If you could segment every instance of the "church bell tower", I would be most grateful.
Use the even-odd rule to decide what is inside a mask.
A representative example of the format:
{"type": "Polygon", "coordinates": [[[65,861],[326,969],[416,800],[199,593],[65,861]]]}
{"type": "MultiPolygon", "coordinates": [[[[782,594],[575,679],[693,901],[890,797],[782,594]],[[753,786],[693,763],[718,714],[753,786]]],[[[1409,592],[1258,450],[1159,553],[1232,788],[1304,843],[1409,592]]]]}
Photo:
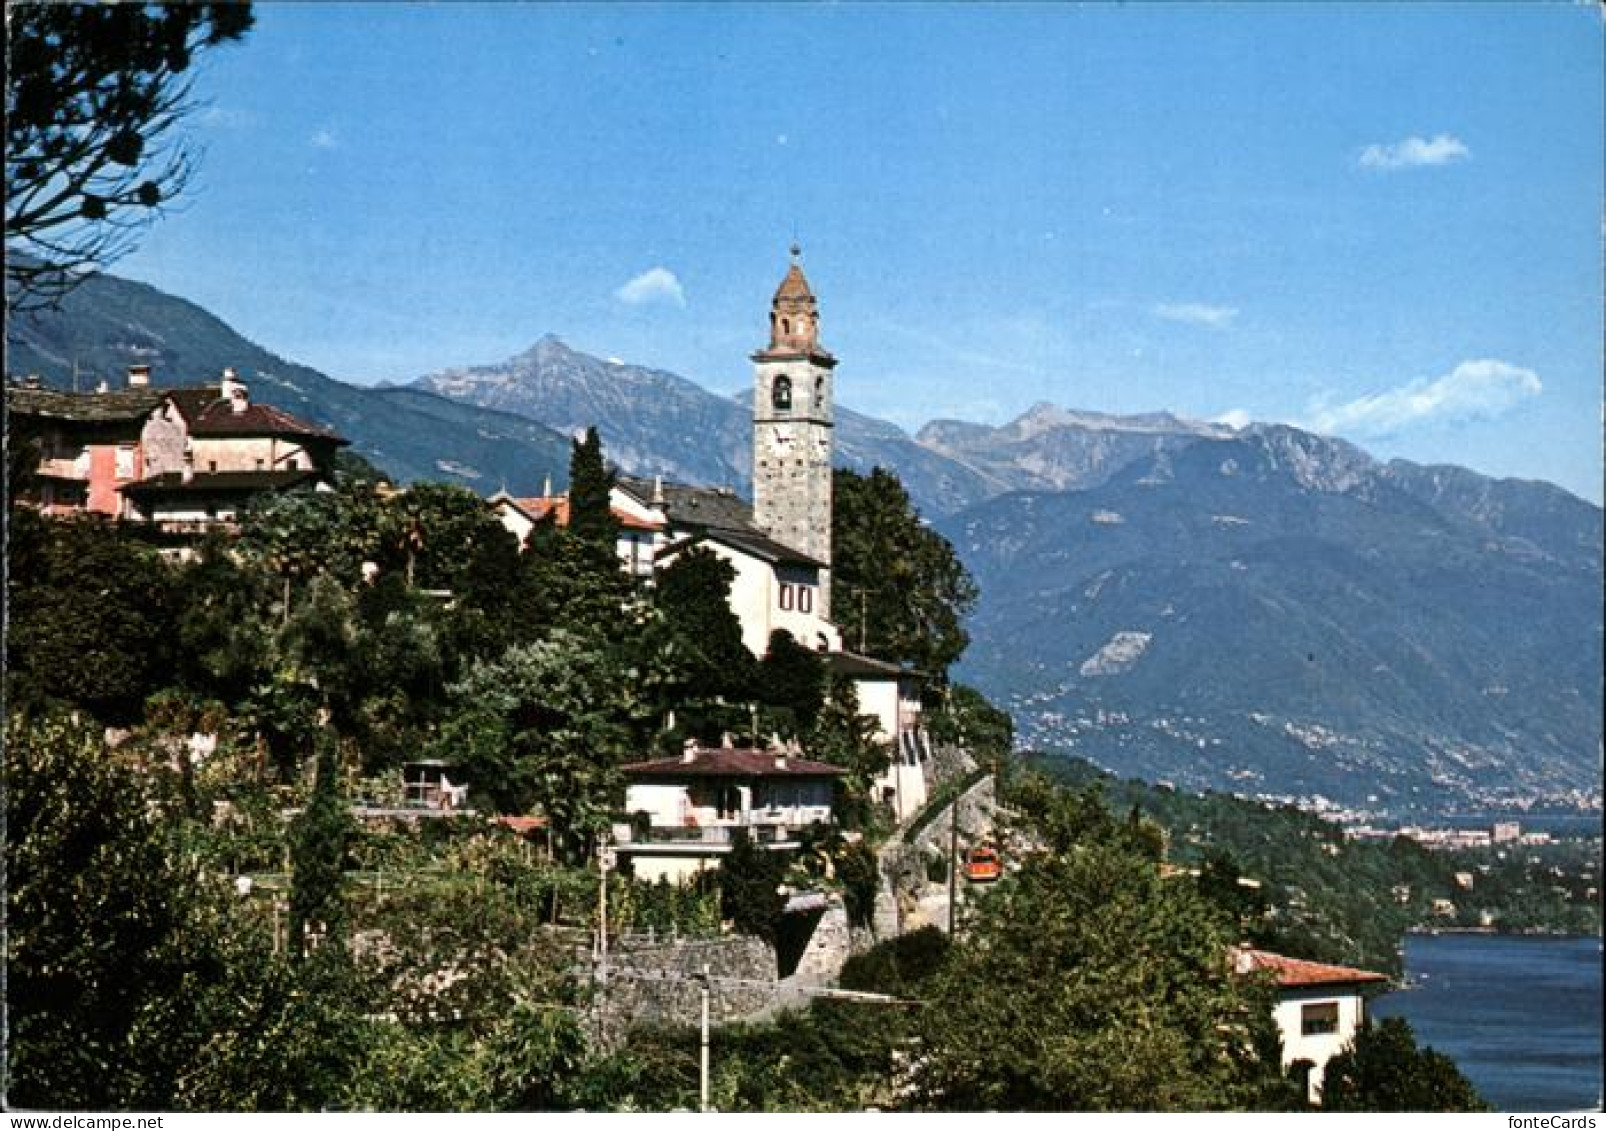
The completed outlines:
{"type": "MultiPolygon", "coordinates": [[[[751,356],[755,367],[753,454],[754,516],[756,524],[772,538],[829,566],[831,559],[833,421],[832,379],[836,360],[818,341],[818,306],[798,263],[800,249],[793,245],[791,266],[772,299],[769,345],[751,356]]],[[[828,618],[829,577],[821,576],[821,616],[828,618]]]]}

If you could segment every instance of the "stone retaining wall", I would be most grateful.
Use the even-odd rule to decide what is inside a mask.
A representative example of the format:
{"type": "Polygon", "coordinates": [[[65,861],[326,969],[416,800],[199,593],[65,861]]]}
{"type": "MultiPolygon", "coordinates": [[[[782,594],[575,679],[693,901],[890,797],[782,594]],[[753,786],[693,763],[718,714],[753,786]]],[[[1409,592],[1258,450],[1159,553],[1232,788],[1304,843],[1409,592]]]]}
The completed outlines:
{"type": "Polygon", "coordinates": [[[634,1025],[697,1025],[700,1019],[701,997],[700,977],[706,964],[710,977],[710,1018],[714,1023],[747,1016],[767,1008],[777,995],[776,953],[768,943],[750,936],[732,935],[709,939],[627,940],[610,949],[607,982],[601,997],[605,1042],[610,1044],[634,1025]]]}

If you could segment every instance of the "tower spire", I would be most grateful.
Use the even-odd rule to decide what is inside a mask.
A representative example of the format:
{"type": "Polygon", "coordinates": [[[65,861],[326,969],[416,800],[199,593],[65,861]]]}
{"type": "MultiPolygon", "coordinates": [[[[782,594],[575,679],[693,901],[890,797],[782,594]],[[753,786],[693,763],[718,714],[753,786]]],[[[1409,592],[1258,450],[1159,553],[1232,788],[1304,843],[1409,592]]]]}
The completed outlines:
{"type": "Polygon", "coordinates": [[[770,317],[770,341],[763,354],[771,356],[793,356],[814,357],[826,362],[831,360],[831,354],[818,343],[819,318],[816,299],[800,266],[801,249],[795,239],[790,248],[791,260],[786,274],[773,296],[770,317]]]}

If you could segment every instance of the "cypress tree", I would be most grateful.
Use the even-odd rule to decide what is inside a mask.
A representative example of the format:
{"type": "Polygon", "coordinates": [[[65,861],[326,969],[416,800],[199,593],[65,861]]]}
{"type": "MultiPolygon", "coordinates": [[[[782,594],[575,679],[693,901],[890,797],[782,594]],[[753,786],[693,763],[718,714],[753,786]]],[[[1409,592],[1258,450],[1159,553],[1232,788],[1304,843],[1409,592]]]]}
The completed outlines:
{"type": "Polygon", "coordinates": [[[291,850],[292,880],[289,911],[290,953],[305,957],[308,928],[319,927],[332,939],[343,923],[344,858],[351,835],[351,818],[341,794],[333,739],[321,736],[312,796],[293,826],[291,850]]]}
{"type": "Polygon", "coordinates": [[[569,501],[569,530],[583,541],[612,550],[618,537],[618,525],[611,512],[609,496],[615,478],[605,466],[600,439],[595,427],[590,427],[583,440],[573,442],[571,455],[569,501]]]}

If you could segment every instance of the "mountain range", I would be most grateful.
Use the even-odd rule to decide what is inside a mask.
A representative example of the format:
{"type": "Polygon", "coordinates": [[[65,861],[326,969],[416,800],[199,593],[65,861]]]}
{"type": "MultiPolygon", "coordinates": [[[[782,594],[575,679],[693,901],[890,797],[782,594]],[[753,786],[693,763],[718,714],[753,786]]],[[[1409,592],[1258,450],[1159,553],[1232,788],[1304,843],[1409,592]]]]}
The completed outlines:
{"type": "MultiPolygon", "coordinates": [[[[1116,772],[1249,794],[1314,797],[1397,812],[1600,795],[1602,510],[1550,484],[1488,478],[1466,469],[1378,461],[1353,445],[1283,426],[1227,427],[1158,414],[1117,417],[1041,404],[1003,426],[936,420],[913,434],[837,406],[837,463],[863,471],[877,464],[897,472],[923,514],[952,541],[982,587],[960,676],[1012,711],[1023,743],[1082,755],[1116,772]]],[[[254,396],[334,427],[395,478],[455,480],[485,494],[563,483],[570,435],[597,425],[608,457],[628,473],[748,490],[751,416],[743,398],[724,398],[675,373],[590,356],[549,335],[504,363],[450,368],[389,387],[361,388],[274,356],[187,301],[103,275],[76,290],[57,311],[18,317],[7,326],[11,373],[37,372],[55,386],[108,379],[115,387],[130,361],[153,364],[157,384],[200,384],[231,364],[251,381],[254,396]]]]}
{"type": "Polygon", "coordinates": [[[977,579],[982,592],[961,674],[1010,709],[1025,745],[1071,751],[1124,773],[1185,785],[1276,797],[1324,797],[1342,806],[1398,813],[1599,795],[1601,708],[1601,511],[1555,487],[1491,481],[1459,469],[1376,463],[1352,446],[1284,427],[1265,427],[1139,458],[1087,491],[1011,493],[939,522],[977,579]]]}

